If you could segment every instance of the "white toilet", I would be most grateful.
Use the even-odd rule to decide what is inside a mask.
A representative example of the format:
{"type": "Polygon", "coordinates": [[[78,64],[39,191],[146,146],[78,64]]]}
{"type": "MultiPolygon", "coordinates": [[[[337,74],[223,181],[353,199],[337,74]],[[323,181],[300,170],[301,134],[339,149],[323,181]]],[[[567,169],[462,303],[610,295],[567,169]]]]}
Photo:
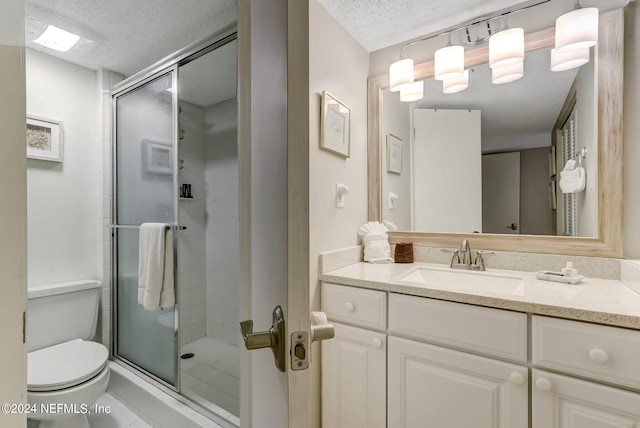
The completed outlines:
{"type": "Polygon", "coordinates": [[[41,421],[38,428],[89,428],[86,412],[92,410],[96,401],[106,390],[109,382],[108,351],[102,344],[90,341],[95,334],[100,297],[100,282],[93,280],[87,280],[42,286],[33,288],[28,290],[27,336],[28,362],[27,366],[28,402],[31,406],[35,405],[37,410],[29,414],[29,418],[41,421]]]}

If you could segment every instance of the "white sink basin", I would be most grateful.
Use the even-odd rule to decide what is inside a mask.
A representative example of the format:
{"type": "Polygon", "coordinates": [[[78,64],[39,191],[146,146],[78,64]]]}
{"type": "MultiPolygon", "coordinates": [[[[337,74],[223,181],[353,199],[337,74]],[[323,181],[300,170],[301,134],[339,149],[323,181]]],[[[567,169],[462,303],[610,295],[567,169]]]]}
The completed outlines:
{"type": "Polygon", "coordinates": [[[426,285],[449,290],[476,290],[484,292],[514,294],[524,284],[524,278],[519,276],[489,272],[483,272],[433,268],[418,268],[398,279],[403,282],[426,285]]]}

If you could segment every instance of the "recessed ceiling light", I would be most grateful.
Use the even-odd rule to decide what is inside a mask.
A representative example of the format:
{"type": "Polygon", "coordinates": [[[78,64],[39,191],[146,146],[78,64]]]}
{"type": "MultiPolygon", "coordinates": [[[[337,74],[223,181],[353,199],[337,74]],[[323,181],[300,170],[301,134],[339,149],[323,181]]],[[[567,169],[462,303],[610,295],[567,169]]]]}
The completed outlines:
{"type": "Polygon", "coordinates": [[[34,42],[51,49],[62,52],[65,52],[72,48],[79,40],[80,36],[61,29],[53,25],[48,25],[46,29],[34,42]]]}

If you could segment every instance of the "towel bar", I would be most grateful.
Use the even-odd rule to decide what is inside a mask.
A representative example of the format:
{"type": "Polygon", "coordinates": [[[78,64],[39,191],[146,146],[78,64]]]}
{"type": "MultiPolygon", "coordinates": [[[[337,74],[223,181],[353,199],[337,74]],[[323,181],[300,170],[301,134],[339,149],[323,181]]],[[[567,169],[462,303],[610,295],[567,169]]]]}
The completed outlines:
{"type": "MultiPolygon", "coordinates": [[[[123,225],[111,224],[107,226],[111,228],[140,228],[140,226],[138,225],[123,225]]],[[[178,230],[186,230],[187,228],[186,226],[176,225],[172,226],[166,226],[168,227],[172,227],[178,230]]]]}

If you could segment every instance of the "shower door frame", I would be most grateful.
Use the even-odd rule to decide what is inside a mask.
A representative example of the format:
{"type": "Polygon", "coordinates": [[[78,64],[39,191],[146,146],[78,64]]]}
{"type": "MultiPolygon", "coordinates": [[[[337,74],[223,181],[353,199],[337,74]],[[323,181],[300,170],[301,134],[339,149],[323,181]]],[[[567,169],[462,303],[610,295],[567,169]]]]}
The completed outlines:
{"type": "Polygon", "coordinates": [[[118,173],[117,143],[118,137],[118,126],[117,103],[118,99],[139,89],[151,82],[169,75],[171,76],[172,92],[172,110],[171,114],[172,130],[171,134],[173,163],[172,168],[172,189],[173,215],[174,223],[171,228],[173,235],[173,244],[174,284],[176,284],[176,293],[174,311],[174,350],[179,348],[179,306],[177,274],[177,236],[179,216],[178,193],[178,131],[178,93],[177,89],[178,79],[178,64],[176,63],[140,77],[121,89],[112,93],[113,124],[112,135],[112,209],[111,215],[112,223],[115,227],[112,231],[112,261],[111,265],[112,313],[111,319],[112,323],[111,347],[113,357],[142,372],[167,387],[179,392],[180,378],[179,361],[174,351],[173,376],[175,386],[135,363],[118,354],[118,289],[117,285],[118,273],[118,236],[117,231],[118,221],[118,173]]]}
{"type": "Polygon", "coordinates": [[[174,386],[117,353],[117,321],[118,317],[117,294],[117,234],[112,229],[111,290],[111,355],[118,362],[136,370],[145,378],[168,394],[196,409],[214,416],[222,426],[234,426],[222,416],[182,395],[181,388],[179,352],[180,346],[180,327],[179,323],[180,305],[179,294],[180,284],[177,278],[177,263],[178,259],[177,236],[180,229],[179,220],[179,172],[178,79],[179,67],[213,51],[220,47],[237,40],[237,27],[233,24],[198,42],[192,44],[115,85],[112,89],[112,195],[111,220],[116,225],[117,213],[117,99],[164,75],[172,74],[172,131],[173,175],[173,202],[175,223],[173,228],[174,264],[174,279],[176,286],[176,303],[174,307],[174,347],[175,351],[174,368],[174,386]]]}

